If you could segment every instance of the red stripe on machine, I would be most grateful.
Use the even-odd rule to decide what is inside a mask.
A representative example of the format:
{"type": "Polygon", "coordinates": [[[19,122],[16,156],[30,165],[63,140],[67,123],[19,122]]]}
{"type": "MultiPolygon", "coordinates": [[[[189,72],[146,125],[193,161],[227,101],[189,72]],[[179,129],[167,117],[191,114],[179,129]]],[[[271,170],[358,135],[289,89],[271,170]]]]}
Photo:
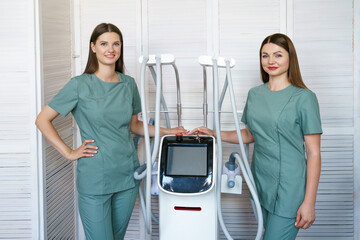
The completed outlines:
{"type": "Polygon", "coordinates": [[[175,210],[184,211],[201,211],[201,207],[187,207],[175,206],[174,208],[175,210]]]}

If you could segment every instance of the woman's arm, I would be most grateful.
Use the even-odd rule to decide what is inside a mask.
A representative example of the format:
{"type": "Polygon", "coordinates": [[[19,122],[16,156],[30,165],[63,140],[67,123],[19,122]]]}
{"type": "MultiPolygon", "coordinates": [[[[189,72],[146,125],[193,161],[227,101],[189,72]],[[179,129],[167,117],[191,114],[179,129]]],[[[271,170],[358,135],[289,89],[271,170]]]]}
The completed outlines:
{"type": "MultiPolygon", "coordinates": [[[[235,130],[233,131],[221,131],[221,139],[226,142],[237,144],[239,143],[238,137],[236,132],[235,130]]],[[[214,136],[216,139],[216,131],[202,126],[194,129],[188,133],[189,135],[196,134],[207,135],[214,136]]],[[[247,128],[241,130],[242,139],[244,144],[246,144],[254,142],[253,136],[247,126],[245,127],[247,128]]]]}
{"type": "Polygon", "coordinates": [[[304,135],[306,149],[307,161],[307,171],[306,188],[304,200],[302,204],[299,208],[297,214],[295,226],[299,228],[307,229],[312,225],[315,220],[315,207],[317,190],[319,182],[321,167],[320,142],[321,136],[320,134],[312,134],[308,135],[304,135]]]}
{"type": "MultiPolygon", "coordinates": [[[[144,131],[143,122],[139,120],[137,114],[136,114],[132,116],[130,123],[130,131],[135,134],[142,136],[144,136],[144,131]]],[[[178,133],[184,134],[188,132],[181,126],[179,127],[169,129],[160,127],[160,136],[167,135],[174,135],[178,133]]],[[[149,130],[149,134],[151,137],[155,136],[155,126],[149,124],[148,126],[149,130]]]]}
{"type": "Polygon", "coordinates": [[[45,137],[50,143],[62,156],[71,161],[77,160],[78,158],[85,157],[89,157],[94,156],[94,154],[98,152],[90,149],[97,149],[97,146],[87,145],[87,143],[95,142],[93,140],[85,140],[83,144],[77,149],[73,150],[68,146],[65,143],[61,138],[52,123],[52,121],[60,114],[49,106],[45,106],[43,110],[39,114],[35,122],[36,125],[45,137]]]}

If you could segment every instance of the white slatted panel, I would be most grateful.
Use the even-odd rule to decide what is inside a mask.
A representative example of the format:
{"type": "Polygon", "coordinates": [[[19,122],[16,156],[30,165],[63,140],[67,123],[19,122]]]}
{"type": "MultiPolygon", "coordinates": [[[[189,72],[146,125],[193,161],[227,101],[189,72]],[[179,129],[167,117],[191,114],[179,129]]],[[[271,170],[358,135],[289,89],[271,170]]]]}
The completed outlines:
{"type": "MultiPolygon", "coordinates": [[[[220,1],[219,6],[219,23],[220,55],[223,56],[233,57],[236,61],[236,65],[232,71],[232,75],[238,108],[242,110],[249,89],[262,83],[260,77],[258,52],[262,41],[267,35],[280,31],[280,5],[279,1],[268,1],[264,0],[250,1],[242,1],[233,0],[229,1],[220,1]]],[[[231,106],[228,94],[224,102],[224,110],[231,111],[231,106]]],[[[226,122],[231,121],[230,129],[232,129],[232,115],[225,115],[223,120],[226,122]]]]}
{"type": "Polygon", "coordinates": [[[26,0],[13,1],[9,0],[1,0],[0,5],[0,109],[0,239],[31,239],[37,230],[36,219],[38,207],[35,201],[37,194],[34,187],[37,177],[32,174],[32,169],[36,163],[34,158],[31,157],[37,154],[31,147],[32,134],[34,131],[34,125],[32,103],[34,93],[32,90],[34,85],[33,80],[34,79],[32,67],[35,61],[34,50],[34,40],[35,35],[32,24],[34,21],[33,10],[33,2],[26,0]]]}
{"type": "MultiPolygon", "coordinates": [[[[41,1],[42,19],[43,77],[44,103],[47,104],[56,94],[71,78],[71,34],[70,17],[71,10],[70,1],[60,1],[41,1]]],[[[45,147],[46,187],[46,230],[47,234],[46,239],[75,239],[75,209],[74,205],[75,201],[74,194],[74,163],[63,158],[51,145],[46,142],[45,147]]],[[[73,147],[74,136],[72,131],[73,125],[73,120],[71,114],[66,117],[60,116],[53,121],[55,127],[68,146],[73,147]]]]}
{"type": "Polygon", "coordinates": [[[293,39],[298,53],[304,80],[308,87],[317,94],[319,101],[323,126],[325,131],[322,140],[322,170],[319,187],[316,208],[317,220],[309,230],[299,232],[298,239],[354,239],[354,175],[353,168],[354,154],[353,121],[354,117],[353,113],[354,101],[353,89],[354,83],[353,60],[353,0],[340,1],[330,0],[325,1],[321,0],[294,0],[294,34],[293,39]],[[327,134],[336,128],[340,134],[327,134]],[[349,135],[340,133],[350,131],[349,135]]]}
{"type": "Polygon", "coordinates": [[[304,80],[307,85],[317,93],[321,108],[322,120],[324,127],[353,127],[353,87],[354,83],[353,72],[353,15],[352,0],[337,1],[333,0],[319,0],[313,1],[307,0],[305,1],[295,1],[294,6],[294,41],[298,52],[304,80]]]}
{"type": "MultiPolygon", "coordinates": [[[[123,34],[124,59],[126,71],[125,74],[129,75],[135,78],[137,73],[136,71],[137,65],[137,44],[142,40],[137,37],[137,11],[141,11],[141,9],[137,9],[137,5],[136,1],[130,0],[109,0],[105,1],[100,4],[98,0],[80,0],[81,22],[81,70],[84,70],[87,62],[89,47],[89,40],[92,32],[95,27],[102,22],[111,23],[117,26],[123,34]]],[[[140,210],[139,202],[137,201],[133,211],[126,234],[125,239],[140,239],[141,229],[140,225],[142,221],[140,210]]]]}
{"type": "Polygon", "coordinates": [[[99,24],[104,22],[107,23],[111,23],[117,26],[122,33],[124,41],[124,59],[126,70],[126,74],[135,77],[136,75],[136,66],[137,62],[136,55],[136,43],[141,40],[136,38],[136,1],[130,0],[110,0],[104,1],[104,4],[99,4],[99,1],[95,0],[80,0],[81,18],[81,48],[82,70],[84,70],[87,62],[89,47],[89,39],[94,28],[99,24]]]}
{"type": "MultiPolygon", "coordinates": [[[[198,57],[207,53],[208,44],[207,39],[207,0],[192,1],[190,0],[181,1],[149,0],[148,3],[148,50],[149,54],[172,53],[176,58],[176,64],[179,70],[182,102],[183,107],[190,107],[198,106],[202,107],[202,96],[203,90],[202,73],[202,69],[198,62],[198,57]]],[[[163,69],[163,88],[164,96],[171,111],[176,111],[176,89],[175,74],[171,66],[165,66],[163,69]]],[[[183,125],[189,128],[202,125],[202,110],[189,110],[183,109],[183,125]]],[[[155,88],[152,78],[149,82],[149,105],[154,110],[155,88]]],[[[177,114],[171,114],[172,124],[173,128],[177,123],[177,114]]]]}

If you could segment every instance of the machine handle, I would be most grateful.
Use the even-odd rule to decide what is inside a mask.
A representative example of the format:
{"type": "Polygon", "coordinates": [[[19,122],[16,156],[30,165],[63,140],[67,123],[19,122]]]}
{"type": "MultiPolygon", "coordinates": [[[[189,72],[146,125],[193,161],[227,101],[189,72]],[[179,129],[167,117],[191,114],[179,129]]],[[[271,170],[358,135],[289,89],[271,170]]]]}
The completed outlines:
{"type": "Polygon", "coordinates": [[[141,174],[146,168],[146,163],[138,167],[135,171],[136,172],[139,174],[141,174]]]}
{"type": "Polygon", "coordinates": [[[145,162],[144,164],[140,166],[135,170],[134,174],[140,175],[146,170],[146,166],[147,166],[145,162]]]}
{"type": "Polygon", "coordinates": [[[223,57],[217,57],[215,60],[214,56],[209,56],[203,55],[198,58],[198,60],[200,65],[208,67],[214,66],[214,60],[217,62],[216,67],[219,68],[217,67],[225,68],[226,66],[226,61],[228,60],[231,68],[235,66],[235,61],[233,58],[227,59],[223,57]]]}
{"type": "MultiPolygon", "coordinates": [[[[159,54],[160,60],[160,62],[162,65],[167,64],[173,64],[175,62],[175,58],[174,55],[170,54],[161,54],[160,56],[159,54]]],[[[148,54],[147,59],[148,57],[146,65],[156,65],[156,59],[157,55],[149,55],[148,54]]],[[[144,56],[140,56],[139,59],[139,63],[141,64],[144,60],[145,57],[144,56]]]]}
{"type": "Polygon", "coordinates": [[[235,162],[235,155],[239,153],[235,152],[231,153],[231,154],[229,158],[229,161],[225,163],[225,169],[223,169],[224,172],[227,168],[226,174],[228,175],[228,180],[227,184],[229,188],[233,188],[235,186],[235,182],[234,180],[236,175],[240,175],[240,172],[238,166],[235,162]],[[235,171],[236,170],[238,171],[235,171]]]}

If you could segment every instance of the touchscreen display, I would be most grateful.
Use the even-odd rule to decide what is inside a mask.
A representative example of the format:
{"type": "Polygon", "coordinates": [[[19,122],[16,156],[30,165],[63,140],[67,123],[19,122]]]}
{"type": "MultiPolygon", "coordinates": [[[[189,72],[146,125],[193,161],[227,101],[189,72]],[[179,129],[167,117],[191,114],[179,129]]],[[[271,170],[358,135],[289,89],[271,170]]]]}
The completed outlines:
{"type": "Polygon", "coordinates": [[[166,170],[166,175],[173,176],[207,176],[207,144],[197,144],[194,146],[182,146],[180,145],[168,146],[168,150],[166,170]]]}

